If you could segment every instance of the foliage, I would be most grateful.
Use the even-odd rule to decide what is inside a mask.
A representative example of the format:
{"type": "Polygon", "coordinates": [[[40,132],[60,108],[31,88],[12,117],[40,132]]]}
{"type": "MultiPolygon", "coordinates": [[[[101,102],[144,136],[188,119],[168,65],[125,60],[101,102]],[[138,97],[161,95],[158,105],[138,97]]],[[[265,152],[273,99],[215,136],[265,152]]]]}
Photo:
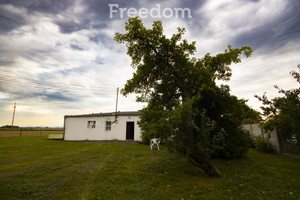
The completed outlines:
{"type": "Polygon", "coordinates": [[[300,164],[300,159],[278,154],[264,154],[254,150],[250,150],[245,158],[235,160],[213,159],[213,162],[223,174],[223,179],[213,179],[206,176],[204,172],[187,162],[184,155],[168,152],[164,146],[159,151],[150,151],[146,145],[121,145],[84,142],[72,142],[48,140],[47,137],[10,137],[8,138],[0,138],[0,147],[1,151],[0,162],[0,199],[10,200],[23,199],[21,200],[44,199],[50,200],[65,199],[72,200],[85,199],[89,200],[96,199],[106,200],[117,199],[145,200],[162,199],[241,199],[245,200],[260,199],[268,200],[285,199],[299,199],[300,193],[300,172],[299,168],[300,164]]]}
{"type": "Polygon", "coordinates": [[[270,146],[269,139],[266,139],[261,137],[257,137],[255,141],[255,146],[257,150],[262,152],[269,153],[274,153],[274,151],[272,147],[270,146]]]}
{"type": "MultiPolygon", "coordinates": [[[[241,129],[241,125],[244,119],[259,120],[259,116],[257,112],[247,106],[245,100],[240,100],[236,97],[230,94],[229,87],[223,85],[220,87],[203,87],[200,93],[200,97],[195,103],[195,108],[205,110],[209,119],[213,120],[215,124],[215,128],[211,132],[209,137],[212,143],[211,147],[212,151],[211,156],[215,157],[232,158],[238,158],[243,156],[247,151],[250,145],[250,135],[245,131],[241,129]],[[215,143],[216,138],[218,138],[219,143],[215,143]]],[[[198,121],[202,117],[196,116],[195,120],[197,124],[202,123],[198,121]]]]}
{"type": "MultiPolygon", "coordinates": [[[[265,106],[262,106],[263,114],[266,118],[265,123],[264,121],[263,127],[268,131],[272,131],[276,126],[276,129],[282,142],[288,141],[293,135],[297,136],[298,145],[300,145],[300,87],[296,89],[286,90],[280,89],[277,85],[273,86],[278,90],[278,93],[283,94],[283,97],[276,97],[270,100],[267,98],[266,93],[261,97],[255,95],[255,97],[259,99],[263,104],[265,106]]],[[[295,71],[289,72],[296,80],[300,85],[300,73],[295,71]]],[[[297,66],[300,72],[300,65],[297,66]]]]}
{"type": "MultiPolygon", "coordinates": [[[[230,95],[228,86],[221,86],[220,88],[215,86],[214,88],[208,87],[204,87],[200,92],[200,97],[193,103],[194,115],[193,119],[194,135],[194,139],[198,151],[204,154],[208,157],[239,158],[245,155],[251,143],[250,134],[240,128],[243,119],[259,120],[259,114],[251,109],[246,105],[246,101],[242,100],[238,100],[235,96],[230,95]]],[[[143,114],[139,123],[139,125],[143,131],[142,138],[144,143],[148,144],[150,139],[157,137],[164,139],[171,149],[186,153],[186,149],[182,148],[184,139],[184,133],[180,131],[184,127],[179,127],[183,117],[180,113],[184,110],[180,105],[172,111],[156,111],[148,107],[142,110],[143,114]]]]}
{"type": "Polygon", "coordinates": [[[132,59],[132,67],[137,70],[133,75],[132,79],[128,80],[122,91],[125,96],[130,93],[136,93],[141,95],[136,100],[142,102],[147,102],[148,106],[143,111],[143,115],[140,125],[146,140],[153,136],[160,137],[172,144],[176,150],[187,153],[189,157],[197,163],[211,176],[219,176],[218,172],[208,160],[214,151],[222,151],[226,148],[226,157],[240,157],[240,154],[244,154],[247,148],[242,137],[235,139],[244,133],[239,130],[240,123],[244,116],[241,116],[236,119],[232,119],[231,114],[240,112],[246,115],[243,109],[247,107],[243,102],[235,97],[231,97],[228,86],[216,86],[216,79],[228,81],[231,76],[231,70],[229,66],[233,63],[237,63],[241,62],[241,54],[248,58],[251,54],[253,50],[249,47],[233,48],[229,45],[225,52],[214,56],[207,54],[202,58],[198,59],[192,56],[196,51],[196,42],[188,43],[183,37],[186,29],[178,28],[178,33],[168,38],[163,34],[163,29],[161,21],[155,21],[150,29],[145,28],[141,20],[137,18],[130,18],[126,23],[125,28],[126,34],[115,33],[115,40],[120,43],[126,43],[127,49],[127,53],[132,59]],[[217,112],[214,119],[206,115],[215,108],[208,109],[200,103],[207,97],[203,94],[207,91],[221,97],[223,93],[228,95],[222,99],[228,99],[235,103],[234,110],[230,113],[226,113],[226,104],[221,102],[220,107],[224,107],[219,114],[217,112]],[[219,120],[222,122],[216,122],[215,118],[220,118],[223,114],[225,120],[219,120]],[[222,140],[227,142],[224,147],[222,140]],[[237,155],[231,155],[237,151],[237,155]]]}
{"type": "Polygon", "coordinates": [[[138,123],[140,127],[143,131],[142,138],[143,143],[145,144],[149,144],[149,141],[153,138],[162,138],[163,142],[167,142],[166,138],[170,137],[169,133],[171,132],[172,128],[173,125],[171,124],[170,117],[171,117],[168,111],[163,111],[165,112],[153,110],[147,107],[142,110],[143,115],[141,117],[139,122],[138,123]]]}
{"type": "Polygon", "coordinates": [[[255,148],[256,146],[256,139],[257,137],[252,134],[250,134],[250,148],[255,148]]]}

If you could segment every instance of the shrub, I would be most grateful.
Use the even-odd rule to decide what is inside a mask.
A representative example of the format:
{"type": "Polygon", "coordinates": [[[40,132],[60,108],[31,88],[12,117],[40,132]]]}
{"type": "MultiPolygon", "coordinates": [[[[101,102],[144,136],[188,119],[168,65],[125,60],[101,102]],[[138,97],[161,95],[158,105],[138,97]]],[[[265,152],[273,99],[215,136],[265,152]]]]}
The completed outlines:
{"type": "Polygon", "coordinates": [[[256,136],[250,134],[250,148],[255,148],[256,146],[256,136]]]}
{"type": "Polygon", "coordinates": [[[255,141],[255,145],[257,150],[262,152],[269,153],[274,153],[274,151],[269,142],[268,139],[265,139],[261,137],[257,137],[255,141]]]}
{"type": "Polygon", "coordinates": [[[245,131],[239,128],[240,129],[234,130],[233,129],[229,132],[230,131],[224,132],[222,134],[223,141],[222,146],[222,148],[216,148],[216,146],[214,146],[212,157],[218,158],[217,157],[221,158],[234,159],[243,157],[247,152],[250,146],[250,134],[245,131]]]}

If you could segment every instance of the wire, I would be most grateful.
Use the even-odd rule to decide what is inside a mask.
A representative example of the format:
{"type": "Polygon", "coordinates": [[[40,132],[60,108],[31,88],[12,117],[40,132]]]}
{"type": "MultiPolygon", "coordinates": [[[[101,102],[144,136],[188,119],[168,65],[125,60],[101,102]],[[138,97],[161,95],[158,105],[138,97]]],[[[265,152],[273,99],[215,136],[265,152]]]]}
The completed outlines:
{"type": "MultiPolygon", "coordinates": [[[[62,87],[61,86],[77,88],[88,88],[85,86],[77,85],[69,85],[53,82],[43,81],[32,79],[24,78],[14,77],[16,76],[5,75],[5,76],[0,74],[0,78],[8,79],[9,81],[9,79],[13,81],[27,81],[33,83],[40,84],[44,84],[56,86],[62,87]]],[[[107,89],[107,88],[99,86],[94,86],[92,87],[87,87],[89,88],[98,89],[103,89],[103,88],[107,89]]],[[[110,89],[112,89],[111,87],[110,89]]],[[[114,87],[113,89],[115,89],[114,87]]]]}
{"type": "Polygon", "coordinates": [[[97,94],[102,94],[109,93],[116,90],[114,89],[116,88],[107,88],[99,86],[92,86],[94,87],[88,86],[72,85],[60,84],[62,83],[44,81],[36,80],[32,79],[15,77],[16,76],[5,75],[5,76],[0,74],[0,82],[12,84],[16,85],[20,85],[26,87],[43,89],[48,90],[64,91],[73,92],[81,92],[79,93],[85,92],[97,94]]]}

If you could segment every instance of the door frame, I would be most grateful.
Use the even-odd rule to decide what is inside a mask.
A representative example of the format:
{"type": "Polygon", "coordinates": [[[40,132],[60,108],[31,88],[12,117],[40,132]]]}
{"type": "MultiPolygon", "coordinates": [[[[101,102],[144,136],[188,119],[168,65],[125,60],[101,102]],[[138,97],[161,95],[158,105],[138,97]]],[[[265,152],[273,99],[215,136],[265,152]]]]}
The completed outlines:
{"type": "Polygon", "coordinates": [[[135,122],[133,121],[126,121],[126,140],[134,140],[134,132],[135,122]],[[130,124],[132,125],[129,125],[130,124]]]}

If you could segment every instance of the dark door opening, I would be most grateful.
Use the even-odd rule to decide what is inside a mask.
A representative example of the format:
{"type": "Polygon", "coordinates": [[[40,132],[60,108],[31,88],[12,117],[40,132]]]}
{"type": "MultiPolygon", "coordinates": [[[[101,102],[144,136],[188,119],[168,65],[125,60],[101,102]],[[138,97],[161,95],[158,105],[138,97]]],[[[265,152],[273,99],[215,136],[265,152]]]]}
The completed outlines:
{"type": "Polygon", "coordinates": [[[134,140],[134,122],[127,122],[126,129],[126,140],[134,140]]]}

